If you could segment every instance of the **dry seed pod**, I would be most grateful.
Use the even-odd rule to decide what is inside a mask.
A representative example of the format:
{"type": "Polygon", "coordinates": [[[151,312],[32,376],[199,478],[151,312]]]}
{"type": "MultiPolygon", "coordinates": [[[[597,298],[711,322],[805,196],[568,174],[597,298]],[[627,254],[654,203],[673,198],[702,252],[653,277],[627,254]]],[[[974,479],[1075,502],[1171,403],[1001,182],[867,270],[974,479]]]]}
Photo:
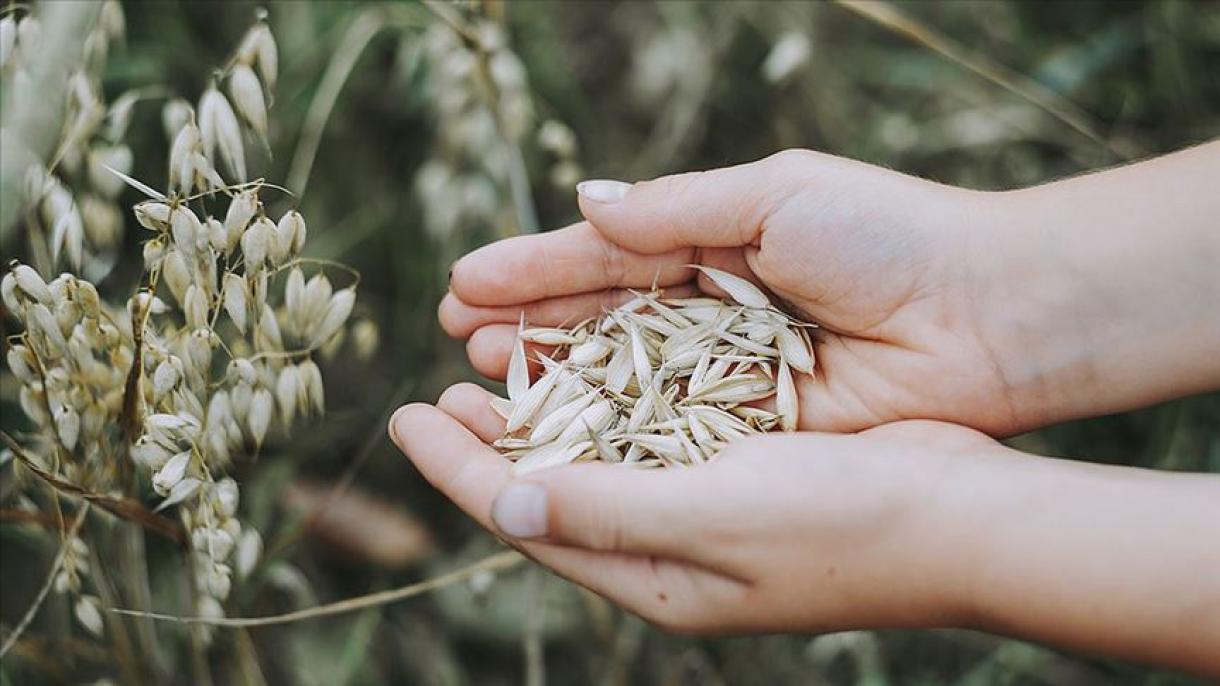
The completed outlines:
{"type": "Polygon", "coordinates": [[[238,63],[233,68],[229,78],[229,87],[233,102],[239,114],[264,142],[267,137],[267,110],[262,88],[257,78],[252,70],[244,64],[238,63]]]}
{"type": "Polygon", "coordinates": [[[273,410],[273,399],[271,393],[265,389],[260,388],[254,392],[251,400],[249,413],[247,417],[247,424],[251,435],[257,447],[261,447],[269,428],[273,410]]]}
{"type": "Polygon", "coordinates": [[[56,410],[55,417],[56,429],[61,442],[66,449],[70,451],[75,449],[80,434],[81,422],[79,414],[71,407],[63,405],[56,410]]]}
{"type": "Polygon", "coordinates": [[[249,223],[258,211],[258,201],[257,194],[252,190],[247,190],[240,193],[231,200],[224,221],[224,226],[226,233],[226,254],[232,251],[238,244],[249,223]]]}
{"type": "Polygon", "coordinates": [[[190,284],[186,290],[183,301],[183,309],[187,326],[192,330],[196,329],[207,328],[208,324],[208,306],[206,298],[201,289],[194,284],[190,284]]]}
{"type": "Polygon", "coordinates": [[[777,373],[776,404],[782,427],[784,431],[795,431],[798,425],[798,416],[799,408],[798,399],[789,365],[785,360],[781,359],[777,373]]]}
{"type": "Polygon", "coordinates": [[[274,224],[264,217],[260,217],[246,229],[240,240],[246,272],[250,274],[256,273],[262,269],[267,257],[271,235],[274,230],[274,224]]]}
{"type": "Polygon", "coordinates": [[[276,384],[276,397],[279,407],[280,413],[286,427],[291,427],[298,404],[298,392],[301,386],[301,381],[297,368],[292,365],[286,365],[279,373],[276,384]]]}
{"type": "Polygon", "coordinates": [[[578,345],[571,350],[568,359],[571,364],[576,367],[585,367],[600,361],[612,350],[612,346],[608,340],[603,337],[594,337],[578,345]]]}
{"type": "Polygon", "coordinates": [[[160,363],[155,370],[153,380],[154,402],[159,402],[171,390],[176,386],[180,378],[181,362],[176,358],[170,357],[160,363]],[[178,361],[176,366],[170,361],[178,361]]]}
{"type": "Polygon", "coordinates": [[[324,317],[311,336],[310,346],[316,346],[326,342],[339,331],[351,313],[355,302],[355,292],[353,288],[346,288],[335,293],[331,299],[324,317]]]}
{"type": "Polygon", "coordinates": [[[510,400],[519,401],[525,394],[529,387],[529,374],[524,345],[524,340],[520,334],[524,329],[524,316],[523,313],[517,335],[509,360],[506,381],[507,390],[510,400]]]}
{"type": "Polygon", "coordinates": [[[249,29],[243,39],[237,51],[237,59],[244,64],[257,67],[268,92],[274,90],[278,72],[278,53],[273,35],[267,25],[260,22],[249,29]]]}
{"type": "Polygon", "coordinates": [[[269,305],[264,303],[259,314],[256,339],[261,349],[280,351],[284,349],[282,336],[277,317],[269,305]]]}
{"type": "Polygon", "coordinates": [[[323,381],[320,370],[317,365],[312,359],[307,359],[297,365],[302,387],[309,402],[310,409],[320,416],[325,410],[325,395],[323,381]]]}
{"type": "Polygon", "coordinates": [[[185,478],[176,483],[162,502],[155,508],[154,512],[158,512],[169,507],[182,502],[196,493],[202,484],[201,480],[192,477],[190,478],[185,478]]]}
{"type": "Polygon", "coordinates": [[[174,297],[180,304],[184,304],[187,288],[192,285],[192,279],[185,260],[179,250],[172,248],[167,250],[162,262],[162,276],[174,297]]]}
{"type": "Polygon", "coordinates": [[[300,213],[295,210],[291,210],[283,215],[277,225],[276,232],[278,249],[283,251],[284,255],[294,255],[299,253],[304,244],[306,232],[306,226],[303,218],[300,213]]]}
{"type": "Polygon", "coordinates": [[[765,308],[770,306],[770,299],[752,283],[745,279],[725,271],[701,265],[688,265],[700,271],[711,279],[716,286],[728,293],[730,297],[737,302],[750,307],[765,308]]]}
{"type": "Polygon", "coordinates": [[[530,443],[542,444],[557,438],[593,401],[596,397],[593,393],[580,395],[553,412],[545,416],[535,424],[529,436],[530,443]]]}
{"type": "Polygon", "coordinates": [[[175,98],[166,102],[162,109],[162,123],[165,134],[169,140],[173,141],[186,124],[191,121],[194,116],[194,109],[188,102],[180,98],[175,98]]]}
{"type": "Polygon", "coordinates": [[[75,617],[81,625],[96,637],[101,638],[104,634],[104,622],[99,607],[98,599],[91,595],[82,595],[75,604],[73,610],[75,617]]]}
{"type": "Polygon", "coordinates": [[[170,224],[173,241],[177,249],[182,252],[184,259],[189,263],[193,263],[196,259],[199,236],[204,235],[206,240],[206,233],[200,221],[192,211],[184,206],[174,207],[170,215],[170,224]]]}
{"type": "Polygon", "coordinates": [[[37,362],[35,357],[29,348],[23,345],[18,344],[11,346],[7,354],[7,362],[10,369],[20,382],[27,384],[31,384],[40,381],[38,373],[36,372],[37,362]]]}
{"type": "Polygon", "coordinates": [[[535,413],[539,410],[560,377],[557,372],[552,372],[545,375],[525,392],[520,399],[516,400],[512,414],[508,420],[506,428],[509,432],[517,430],[533,419],[535,413]]]}
{"type": "Polygon", "coordinates": [[[25,295],[42,304],[49,307],[53,304],[54,299],[46,283],[34,269],[25,264],[16,264],[11,267],[11,272],[15,280],[15,284],[25,295]]]}
{"type": "Polygon", "coordinates": [[[223,291],[224,309],[239,332],[245,333],[246,317],[246,311],[248,311],[249,299],[244,278],[229,272],[224,277],[222,291],[223,291]]]}
{"type": "Polygon", "coordinates": [[[189,120],[176,134],[171,148],[169,160],[169,177],[170,187],[184,194],[189,194],[193,186],[194,174],[194,165],[192,156],[201,148],[201,137],[199,129],[193,122],[189,120]]]}
{"type": "Polygon", "coordinates": [[[215,154],[217,150],[235,181],[242,182],[246,180],[246,165],[244,148],[242,144],[240,126],[236,115],[227,98],[217,89],[213,82],[201,97],[199,105],[199,126],[204,154],[210,162],[215,163],[215,154]]]}
{"type": "Polygon", "coordinates": [[[189,464],[191,455],[190,451],[183,451],[172,457],[154,476],[152,480],[152,485],[157,494],[168,495],[173,488],[184,478],[189,464]]]}
{"type": "Polygon", "coordinates": [[[15,275],[11,271],[0,278],[0,295],[5,306],[12,314],[18,314],[22,308],[22,304],[17,295],[17,284],[15,275]]]}
{"type": "Polygon", "coordinates": [[[165,203],[156,201],[147,201],[137,204],[134,208],[134,213],[141,226],[153,231],[164,231],[170,228],[171,207],[165,203]]]}

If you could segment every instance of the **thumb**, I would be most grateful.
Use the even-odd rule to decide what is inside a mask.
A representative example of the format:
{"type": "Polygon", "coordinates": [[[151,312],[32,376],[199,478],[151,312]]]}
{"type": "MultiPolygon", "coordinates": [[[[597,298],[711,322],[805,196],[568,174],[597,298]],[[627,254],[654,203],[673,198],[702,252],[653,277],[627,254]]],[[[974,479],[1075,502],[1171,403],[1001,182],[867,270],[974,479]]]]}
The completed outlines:
{"type": "Polygon", "coordinates": [[[538,472],[510,482],[500,492],[492,505],[491,516],[496,528],[509,539],[524,539],[603,551],[680,557],[687,551],[691,540],[697,538],[689,529],[691,484],[681,483],[673,477],[681,475],[589,464],[566,466],[538,472]]]}
{"type": "Polygon", "coordinates": [[[637,252],[652,254],[688,247],[737,247],[756,243],[768,216],[799,188],[811,161],[821,155],[807,151],[793,150],[779,153],[755,162],[707,171],[677,174],[632,184],[609,180],[588,180],[577,185],[580,209],[585,218],[614,243],[637,252]]]}

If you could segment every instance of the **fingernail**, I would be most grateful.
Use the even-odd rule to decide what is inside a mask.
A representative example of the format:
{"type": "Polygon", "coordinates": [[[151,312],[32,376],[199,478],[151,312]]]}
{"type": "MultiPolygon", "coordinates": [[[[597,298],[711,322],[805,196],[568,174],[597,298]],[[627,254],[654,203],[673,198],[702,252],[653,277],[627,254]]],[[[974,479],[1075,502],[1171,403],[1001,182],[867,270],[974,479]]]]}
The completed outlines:
{"type": "Polygon", "coordinates": [[[512,483],[505,487],[499,494],[493,504],[491,514],[493,521],[499,530],[510,537],[519,538],[537,538],[547,534],[547,496],[544,487],[534,483],[512,483]]]}
{"type": "Polygon", "coordinates": [[[632,185],[621,181],[600,179],[583,181],[577,184],[576,189],[580,195],[592,201],[605,204],[616,203],[625,197],[632,185]]]}
{"type": "Polygon", "coordinates": [[[404,405],[396,410],[393,414],[389,422],[389,433],[392,440],[401,450],[402,446],[402,442],[400,436],[402,432],[399,425],[402,416],[407,406],[404,405]]]}

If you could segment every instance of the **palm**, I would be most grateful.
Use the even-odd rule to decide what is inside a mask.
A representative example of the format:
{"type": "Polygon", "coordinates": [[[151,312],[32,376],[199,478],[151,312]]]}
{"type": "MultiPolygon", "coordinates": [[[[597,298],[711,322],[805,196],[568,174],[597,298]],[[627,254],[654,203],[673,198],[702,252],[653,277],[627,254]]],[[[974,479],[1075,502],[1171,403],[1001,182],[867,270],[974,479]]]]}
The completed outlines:
{"type": "Polygon", "coordinates": [[[452,335],[471,338],[468,348],[474,367],[491,377],[503,378],[519,314],[537,326],[573,323],[632,297],[629,290],[659,285],[674,295],[715,288],[687,266],[695,262],[737,273],[768,287],[790,309],[823,327],[816,337],[819,372],[800,384],[802,429],[853,431],[900,419],[919,418],[952,420],[994,433],[1011,433],[1021,426],[1009,407],[1003,378],[973,325],[970,275],[964,272],[964,227],[952,221],[963,213],[959,196],[932,185],[856,163],[806,153],[776,156],[752,165],[662,179],[633,186],[627,202],[608,206],[582,201],[582,210],[597,226],[584,222],[546,234],[514,238],[479,249],[455,265],[450,293],[440,307],[441,322],[452,335]],[[737,175],[754,185],[738,189],[737,175]]]}
{"type": "Polygon", "coordinates": [[[997,433],[1013,432],[1018,422],[1003,399],[1008,394],[990,352],[972,328],[967,280],[957,278],[962,260],[948,231],[911,229],[909,217],[898,221],[879,210],[846,218],[823,212],[815,223],[804,222],[798,202],[785,205],[791,212],[772,215],[760,233],[757,248],[750,246],[741,251],[750,274],[803,316],[822,325],[816,344],[820,370],[816,379],[803,379],[799,388],[808,429],[856,430],[900,419],[927,418],[956,421],[997,433]]]}
{"type": "MultiPolygon", "coordinates": [[[[774,217],[755,243],[742,248],[683,249],[645,256],[609,244],[586,223],[547,234],[503,241],[469,256],[455,270],[452,293],[441,306],[441,319],[451,334],[471,338],[468,350],[476,369],[492,378],[503,378],[517,320],[522,310],[531,323],[550,326],[579,320],[630,297],[629,288],[649,288],[654,280],[673,294],[695,289],[694,273],[684,265],[698,263],[733,271],[763,284],[795,312],[823,326],[816,336],[817,378],[803,378],[797,388],[802,401],[802,429],[852,431],[900,419],[929,418],[960,421],[994,433],[1011,433],[1016,421],[1001,401],[1005,388],[985,348],[970,331],[964,295],[940,285],[949,281],[941,262],[931,257],[944,247],[930,242],[920,247],[898,236],[907,251],[874,242],[871,255],[861,249],[860,235],[836,228],[833,218],[805,228],[781,215],[774,217]]],[[[698,287],[716,290],[701,278],[698,287]]]]}

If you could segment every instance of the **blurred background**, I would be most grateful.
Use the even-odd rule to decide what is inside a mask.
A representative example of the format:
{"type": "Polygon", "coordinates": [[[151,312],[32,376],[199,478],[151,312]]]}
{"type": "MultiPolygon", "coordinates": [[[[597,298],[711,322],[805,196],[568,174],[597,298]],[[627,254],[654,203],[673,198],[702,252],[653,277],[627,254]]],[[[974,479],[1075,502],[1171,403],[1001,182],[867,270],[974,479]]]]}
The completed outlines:
{"type": "MultiPolygon", "coordinates": [[[[561,227],[577,219],[573,185],[584,178],[636,179],[750,161],[787,147],[817,148],[949,183],[984,189],[1014,188],[1181,148],[1220,135],[1220,2],[928,2],[855,5],[806,2],[484,2],[450,4],[307,2],[265,3],[280,52],[280,78],[271,112],[270,151],[252,162],[257,173],[294,191],[311,230],[307,255],[349,263],[363,274],[356,313],[366,344],[325,362],[329,415],[270,446],[256,462],[238,461],[242,516],[262,531],[267,559],[228,599],[229,616],[269,615],[406,585],[444,573],[497,552],[499,544],[428,486],[384,437],[387,414],[406,400],[432,401],[452,382],[475,379],[460,343],[446,339],[434,319],[452,261],[476,246],[514,233],[561,227]]],[[[156,654],[133,653],[92,638],[71,623],[69,606],[53,597],[0,667],[2,684],[116,682],[200,683],[347,684],[1187,684],[1188,677],[968,631],[883,631],[814,636],[695,638],[666,635],[565,582],[525,566],[474,575],[426,595],[333,617],[216,633],[203,670],[190,660],[185,629],[158,623],[156,654]]],[[[137,179],[163,180],[168,148],[160,111],[170,95],[195,100],[256,16],[255,3],[124,2],[127,40],[111,49],[102,81],[106,97],[158,83],[165,88],[136,104],[128,135],[137,179]]],[[[1022,449],[1166,469],[1220,471],[1220,395],[1176,401],[1135,413],[1065,424],[1012,440],[1022,449]]],[[[57,547],[36,522],[0,521],[0,620],[11,629],[36,593],[57,547]]],[[[184,614],[173,545],[147,537],[154,609],[184,614]]],[[[103,293],[127,294],[138,275],[141,237],[129,215],[123,265],[98,284],[103,293]]],[[[0,397],[6,431],[24,426],[9,376],[0,397]]],[[[18,487],[8,464],[0,474],[7,509],[18,487]]],[[[23,252],[15,236],[4,244],[4,261],[23,252]]]]}

